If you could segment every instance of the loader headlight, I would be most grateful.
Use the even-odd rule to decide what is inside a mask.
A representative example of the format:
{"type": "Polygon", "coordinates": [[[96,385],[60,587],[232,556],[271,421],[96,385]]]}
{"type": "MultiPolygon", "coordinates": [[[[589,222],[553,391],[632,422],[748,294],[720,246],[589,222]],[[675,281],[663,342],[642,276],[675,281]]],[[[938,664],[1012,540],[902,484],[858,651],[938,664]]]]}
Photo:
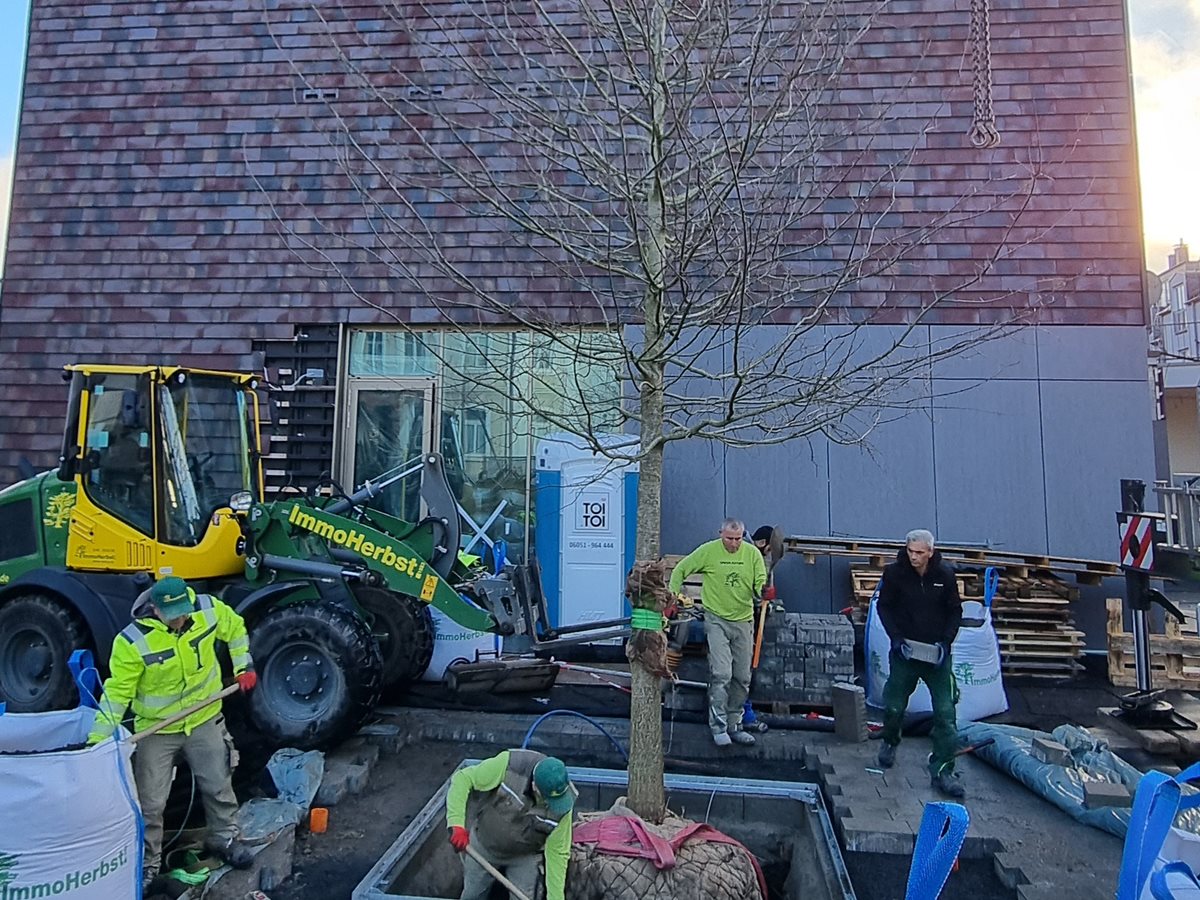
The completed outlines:
{"type": "Polygon", "coordinates": [[[231,496],[229,504],[232,510],[237,513],[246,513],[252,508],[254,501],[252,493],[248,491],[240,491],[235,493],[231,496]]]}

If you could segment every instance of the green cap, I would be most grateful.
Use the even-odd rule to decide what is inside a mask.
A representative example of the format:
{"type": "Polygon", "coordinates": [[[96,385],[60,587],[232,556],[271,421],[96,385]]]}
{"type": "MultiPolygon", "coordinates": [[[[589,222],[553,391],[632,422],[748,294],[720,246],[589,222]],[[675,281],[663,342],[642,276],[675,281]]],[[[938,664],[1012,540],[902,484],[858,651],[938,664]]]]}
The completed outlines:
{"type": "Polygon", "coordinates": [[[547,808],[553,815],[562,816],[570,812],[573,806],[575,794],[570,781],[565,764],[559,758],[547,757],[536,764],[533,774],[534,784],[545,803],[547,808]]]}
{"type": "Polygon", "coordinates": [[[165,617],[169,619],[179,618],[191,614],[195,609],[195,593],[180,577],[170,576],[157,582],[150,591],[150,600],[153,605],[165,617]]]}

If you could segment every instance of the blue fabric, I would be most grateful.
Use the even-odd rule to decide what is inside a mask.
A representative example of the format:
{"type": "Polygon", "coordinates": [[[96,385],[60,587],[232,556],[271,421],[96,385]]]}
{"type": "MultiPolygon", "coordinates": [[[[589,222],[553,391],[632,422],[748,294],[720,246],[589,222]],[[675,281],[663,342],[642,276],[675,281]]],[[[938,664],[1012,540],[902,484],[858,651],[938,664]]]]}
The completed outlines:
{"type": "Polygon", "coordinates": [[[989,567],[985,570],[984,579],[984,599],[983,604],[986,608],[990,608],[999,583],[999,573],[997,567],[989,567]]]}
{"type": "Polygon", "coordinates": [[[1150,882],[1151,893],[1155,900],[1176,900],[1176,896],[1169,881],[1178,886],[1179,878],[1183,878],[1190,882],[1189,887],[1194,887],[1200,890],[1200,884],[1190,866],[1183,862],[1172,862],[1152,874],[1150,882]],[[1174,878],[1168,876],[1179,876],[1174,878]]]}
{"type": "Polygon", "coordinates": [[[1200,763],[1195,763],[1173,778],[1161,772],[1150,771],[1143,776],[1136,793],[1123,852],[1118,882],[1117,900],[1139,900],[1145,886],[1149,883],[1151,895],[1158,900],[1172,900],[1175,896],[1167,880],[1178,885],[1180,879],[1186,879],[1199,888],[1195,874],[1185,862],[1176,860],[1155,870],[1159,855],[1179,812],[1200,807],[1200,793],[1185,795],[1182,790],[1183,784],[1200,779],[1200,763]]]}
{"type": "Polygon", "coordinates": [[[100,691],[100,684],[98,672],[95,667],[92,654],[90,650],[83,649],[74,651],[69,659],[68,665],[79,693],[81,706],[96,709],[100,708],[96,698],[100,691]]]}
{"type": "Polygon", "coordinates": [[[492,546],[494,569],[494,574],[499,575],[503,572],[504,567],[506,563],[507,547],[506,541],[498,540],[492,546]]]}
{"type": "Polygon", "coordinates": [[[969,812],[960,804],[944,802],[926,803],[913,854],[905,896],[906,900],[934,900],[940,895],[957,859],[969,827],[969,812]]]}

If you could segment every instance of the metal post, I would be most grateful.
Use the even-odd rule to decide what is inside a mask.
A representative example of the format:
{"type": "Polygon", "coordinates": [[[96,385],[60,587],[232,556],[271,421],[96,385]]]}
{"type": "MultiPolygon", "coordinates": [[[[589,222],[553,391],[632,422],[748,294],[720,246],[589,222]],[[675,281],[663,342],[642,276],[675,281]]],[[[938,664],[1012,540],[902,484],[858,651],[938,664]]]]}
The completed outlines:
{"type": "MultiPolygon", "coordinates": [[[[1126,591],[1126,602],[1132,612],[1132,630],[1134,641],[1136,686],[1139,692],[1148,692],[1151,688],[1151,664],[1149,646],[1149,625],[1146,615],[1148,608],[1147,591],[1149,587],[1149,576],[1143,572],[1126,569],[1125,573],[1126,591]]],[[[1121,499],[1121,512],[1133,514],[1144,512],[1145,482],[1133,479],[1122,479],[1120,483],[1121,499]]]]}

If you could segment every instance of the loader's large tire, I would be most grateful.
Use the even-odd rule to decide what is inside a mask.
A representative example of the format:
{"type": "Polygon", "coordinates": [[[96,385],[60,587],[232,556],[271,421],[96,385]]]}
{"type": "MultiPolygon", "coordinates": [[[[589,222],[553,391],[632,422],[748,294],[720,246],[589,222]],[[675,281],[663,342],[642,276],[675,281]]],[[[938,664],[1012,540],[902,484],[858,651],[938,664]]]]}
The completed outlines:
{"type": "Polygon", "coordinates": [[[6,703],[9,712],[30,713],[70,707],[78,704],[78,693],[68,666],[72,652],[86,645],[86,628],[76,614],[49,596],[32,592],[0,604],[0,700],[6,703]]]}
{"type": "Polygon", "coordinates": [[[365,722],[378,702],[381,687],[382,661],[376,644],[366,623],[350,612],[339,607],[307,603],[275,609],[253,623],[249,644],[259,678],[257,687],[248,695],[251,723],[274,745],[310,749],[325,747],[353,733],[365,722]]]}
{"type": "Polygon", "coordinates": [[[355,599],[363,607],[383,660],[383,687],[398,687],[419,679],[424,673],[432,659],[434,638],[433,621],[427,605],[413,597],[379,588],[359,586],[354,589],[355,599]]]}

